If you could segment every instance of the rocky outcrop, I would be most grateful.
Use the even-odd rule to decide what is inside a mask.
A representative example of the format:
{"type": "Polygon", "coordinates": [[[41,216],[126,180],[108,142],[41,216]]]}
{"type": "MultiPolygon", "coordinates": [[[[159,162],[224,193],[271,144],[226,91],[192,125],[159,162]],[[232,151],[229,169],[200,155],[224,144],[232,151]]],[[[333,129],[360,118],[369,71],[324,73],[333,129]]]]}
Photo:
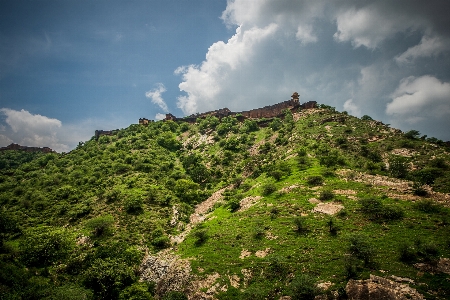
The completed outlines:
{"type": "Polygon", "coordinates": [[[155,255],[148,255],[144,258],[139,271],[141,280],[144,281],[156,283],[156,294],[161,296],[170,291],[181,291],[183,292],[187,290],[191,279],[191,267],[189,261],[183,260],[168,252],[163,251],[155,255]]]}
{"type": "Polygon", "coordinates": [[[417,300],[424,299],[424,297],[414,289],[405,284],[400,283],[381,277],[373,275],[370,275],[370,279],[364,280],[350,280],[345,288],[349,299],[354,300],[404,300],[408,299],[417,300]]]}

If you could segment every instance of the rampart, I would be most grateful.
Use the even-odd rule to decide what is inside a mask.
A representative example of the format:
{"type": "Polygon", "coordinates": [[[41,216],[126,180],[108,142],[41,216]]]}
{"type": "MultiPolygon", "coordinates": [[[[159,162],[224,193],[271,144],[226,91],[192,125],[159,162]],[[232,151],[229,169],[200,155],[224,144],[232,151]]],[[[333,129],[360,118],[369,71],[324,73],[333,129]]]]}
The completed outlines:
{"type": "Polygon", "coordinates": [[[107,135],[108,136],[114,135],[115,133],[119,131],[120,130],[103,131],[105,130],[95,130],[95,139],[97,139],[101,136],[107,135]]]}
{"type": "Polygon", "coordinates": [[[284,117],[284,111],[289,110],[294,111],[300,109],[309,109],[314,108],[318,105],[316,101],[311,101],[301,104],[300,105],[299,99],[299,95],[296,91],[292,96],[292,99],[283,102],[268,106],[247,111],[235,112],[231,112],[228,108],[224,108],[216,110],[203,113],[199,113],[195,114],[182,118],[178,118],[170,113],[166,115],[165,120],[180,121],[191,123],[195,123],[198,118],[205,118],[209,116],[214,116],[220,119],[224,117],[231,116],[236,116],[241,122],[247,118],[252,119],[267,118],[284,117]]]}
{"type": "Polygon", "coordinates": [[[55,151],[48,147],[34,147],[22,146],[18,144],[11,143],[11,144],[5,147],[1,147],[0,150],[0,151],[13,150],[18,150],[28,152],[37,152],[50,153],[54,153],[55,151]]]}

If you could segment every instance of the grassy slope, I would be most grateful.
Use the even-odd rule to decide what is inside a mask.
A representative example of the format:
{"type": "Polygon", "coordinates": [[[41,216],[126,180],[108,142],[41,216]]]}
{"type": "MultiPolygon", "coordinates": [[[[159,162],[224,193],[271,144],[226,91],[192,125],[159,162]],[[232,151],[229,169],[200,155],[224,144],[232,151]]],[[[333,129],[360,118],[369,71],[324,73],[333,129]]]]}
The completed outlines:
{"type": "MultiPolygon", "coordinates": [[[[442,174],[433,181],[435,189],[449,193],[449,156],[444,148],[417,138],[408,138],[402,133],[378,122],[359,119],[327,108],[301,112],[296,123],[285,120],[280,128],[254,130],[229,118],[218,124],[211,120],[192,125],[157,122],[147,127],[133,125],[114,136],[89,141],[67,154],[38,155],[33,161],[27,157],[15,165],[4,163],[0,184],[2,215],[19,226],[17,230],[3,230],[2,265],[13,268],[25,278],[29,291],[20,291],[12,284],[2,285],[2,291],[24,297],[38,289],[47,297],[55,294],[55,286],[80,288],[87,296],[93,289],[95,297],[103,297],[100,291],[85,281],[96,262],[112,257],[118,261],[124,261],[136,271],[145,248],[153,252],[167,246],[167,235],[177,233],[187,221],[194,205],[220,188],[243,180],[241,187],[227,192],[226,201],[263,194],[263,187],[271,183],[278,190],[265,196],[255,205],[244,211],[230,212],[228,203],[216,206],[211,218],[201,225],[210,237],[201,245],[196,244],[195,230],[177,249],[177,253],[186,258],[191,258],[194,272],[201,276],[218,272],[223,283],[229,283],[226,275],[237,274],[244,281],[242,269],[251,270],[253,279],[248,283],[247,296],[290,294],[289,285],[296,273],[307,273],[315,280],[332,281],[334,290],[344,286],[347,280],[345,266],[350,237],[356,233],[363,234],[374,248],[374,264],[366,266],[360,261],[355,262],[356,278],[372,274],[404,276],[428,284],[428,290],[438,290],[442,276],[421,275],[413,266],[399,261],[399,248],[402,243],[414,244],[419,239],[425,244],[433,244],[442,257],[449,257],[449,209],[444,207],[437,213],[423,213],[411,202],[388,197],[389,189],[338,177],[335,171],[343,168],[384,175],[390,175],[384,166],[390,153],[395,149],[406,148],[412,156],[408,160],[417,171],[431,169],[442,174]],[[331,217],[310,212],[314,205],[307,200],[318,197],[323,189],[338,190],[354,190],[356,198],[377,197],[383,204],[403,208],[404,219],[380,223],[368,220],[360,211],[360,202],[343,195],[335,195],[334,201],[342,204],[346,211],[333,219],[339,228],[337,235],[330,234],[327,224],[331,217]],[[41,226],[65,227],[72,242],[83,236],[90,236],[90,244],[72,244],[69,253],[44,264],[31,265],[25,259],[23,241],[33,235],[28,229],[41,226]],[[96,236],[89,225],[89,220],[112,215],[113,222],[106,234],[96,236]],[[297,234],[293,220],[303,214],[307,230],[297,234]],[[177,206],[181,214],[178,226],[170,226],[173,205],[177,206]],[[324,183],[316,187],[306,182],[310,176],[323,176],[324,183]],[[194,193],[188,198],[181,186],[186,179],[194,193]],[[255,251],[268,249],[270,254],[264,258],[255,257],[255,251]],[[272,176],[275,170],[281,170],[281,179],[277,182],[272,176]],[[283,187],[299,186],[288,193],[279,192],[283,187]],[[239,258],[244,248],[253,254],[243,259],[239,258]],[[75,272],[69,269],[74,263],[81,266],[75,272]],[[296,156],[300,149],[305,155],[303,159],[296,156]],[[211,143],[202,143],[209,135],[211,143]],[[32,267],[35,272],[26,271],[25,267],[32,267]]],[[[450,294],[447,286],[440,294],[444,297],[450,294]]],[[[423,285],[420,290],[431,297],[423,285]]],[[[117,287],[121,291],[130,283],[117,287]]],[[[4,161],[12,160],[3,153],[4,161]]],[[[229,292],[241,293],[229,288],[229,292]]]]}

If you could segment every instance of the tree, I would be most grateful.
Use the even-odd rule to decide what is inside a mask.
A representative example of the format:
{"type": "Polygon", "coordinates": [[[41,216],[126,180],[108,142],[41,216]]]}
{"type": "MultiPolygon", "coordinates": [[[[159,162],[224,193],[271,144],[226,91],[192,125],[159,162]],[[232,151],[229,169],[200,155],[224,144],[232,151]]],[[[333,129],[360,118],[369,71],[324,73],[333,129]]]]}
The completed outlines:
{"type": "Polygon", "coordinates": [[[420,132],[416,130],[411,130],[407,132],[403,135],[407,138],[410,139],[418,139],[420,135],[420,132]]]}
{"type": "Polygon", "coordinates": [[[35,266],[39,267],[48,266],[60,259],[65,258],[74,246],[74,238],[64,229],[48,227],[38,227],[27,232],[24,239],[20,242],[20,249],[23,255],[23,259],[26,264],[30,266],[35,266]]]}

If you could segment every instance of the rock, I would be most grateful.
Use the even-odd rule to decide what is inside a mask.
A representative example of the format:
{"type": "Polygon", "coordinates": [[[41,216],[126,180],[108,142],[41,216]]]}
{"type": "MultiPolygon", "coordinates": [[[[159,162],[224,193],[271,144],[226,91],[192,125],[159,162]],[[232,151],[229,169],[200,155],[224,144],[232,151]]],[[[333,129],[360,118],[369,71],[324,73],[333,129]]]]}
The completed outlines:
{"type": "Polygon", "coordinates": [[[370,279],[366,280],[351,280],[347,283],[346,290],[349,299],[356,300],[404,300],[409,299],[416,300],[423,299],[425,298],[414,289],[405,284],[398,283],[388,279],[370,274],[370,279]]]}

